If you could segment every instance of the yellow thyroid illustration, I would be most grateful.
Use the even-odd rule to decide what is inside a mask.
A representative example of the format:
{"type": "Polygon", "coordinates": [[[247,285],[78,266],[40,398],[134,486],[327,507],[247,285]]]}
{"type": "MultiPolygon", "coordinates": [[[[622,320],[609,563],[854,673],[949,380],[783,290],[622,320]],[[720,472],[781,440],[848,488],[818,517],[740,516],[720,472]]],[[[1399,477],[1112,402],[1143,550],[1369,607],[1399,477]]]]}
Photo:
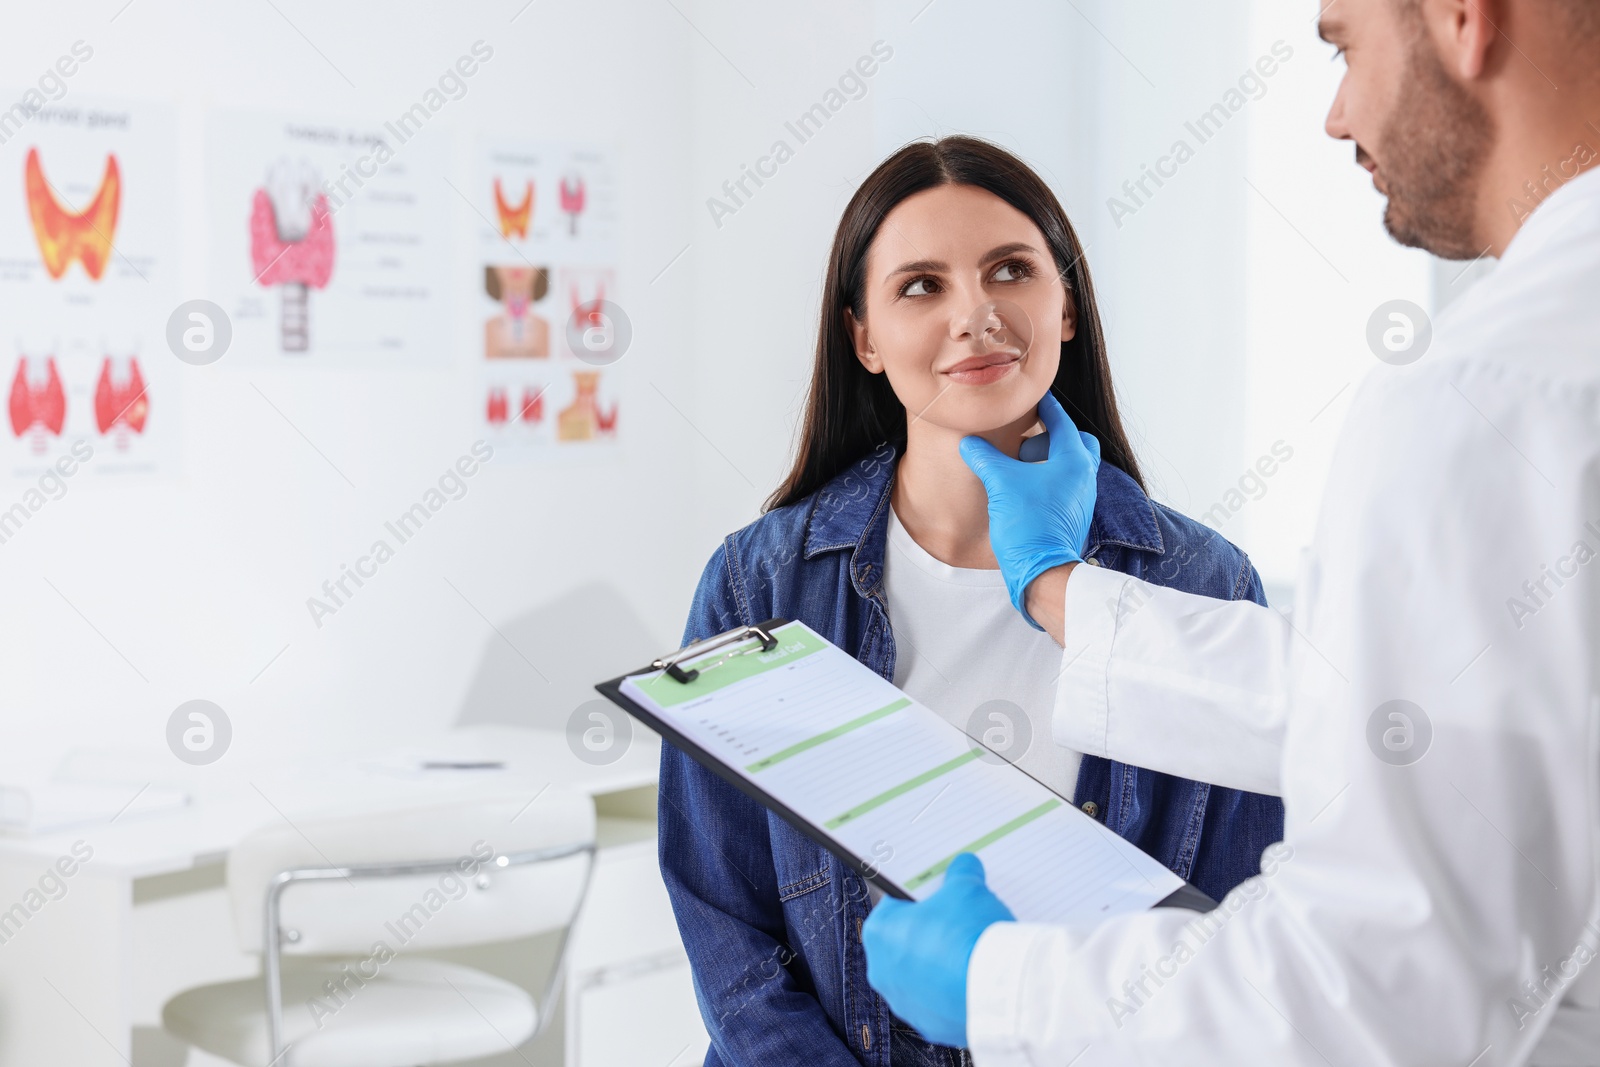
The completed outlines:
{"type": "Polygon", "coordinates": [[[53,279],[60,279],[74,260],[80,260],[90,279],[102,278],[111,251],[120,205],[120,172],[115,155],[108,155],[105,170],[99,188],[90,204],[81,212],[73,212],[59,204],[44,175],[37,148],[30,148],[25,165],[26,198],[33,229],[44,265],[53,279]]]}

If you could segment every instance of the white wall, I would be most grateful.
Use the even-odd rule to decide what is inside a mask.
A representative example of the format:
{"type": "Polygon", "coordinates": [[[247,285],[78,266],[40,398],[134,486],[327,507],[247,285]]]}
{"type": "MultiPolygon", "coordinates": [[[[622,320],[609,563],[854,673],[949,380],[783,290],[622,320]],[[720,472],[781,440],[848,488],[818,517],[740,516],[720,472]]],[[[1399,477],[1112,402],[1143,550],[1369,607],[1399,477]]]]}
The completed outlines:
{"type": "Polygon", "coordinates": [[[1238,408],[1243,391],[1243,310],[1237,297],[1244,258],[1238,222],[1245,202],[1238,176],[1244,149],[1246,112],[1202,146],[1184,127],[1231,85],[1247,62],[1240,5],[1168,4],[1087,3],[1069,11],[1075,77],[1071,106],[1085,113],[1073,139],[1080,155],[1078,188],[1069,205],[1082,221],[1087,252],[1107,322],[1107,339],[1123,414],[1152,497],[1191,514],[1204,498],[1215,471],[1228,468],[1239,447],[1238,408]],[[1196,154],[1159,187],[1147,179],[1138,205],[1124,188],[1167,155],[1180,137],[1194,144],[1196,154]],[[1112,198],[1135,211],[1113,218],[1112,198]]]}
{"type": "Polygon", "coordinates": [[[1245,286],[1248,329],[1247,408],[1243,451],[1234,468],[1221,472],[1216,493],[1199,507],[1207,508],[1280,440],[1294,456],[1279,467],[1219,529],[1247,549],[1266,578],[1280,586],[1293,580],[1301,546],[1309,543],[1336,435],[1362,376],[1391,369],[1375,357],[1366,340],[1367,321],[1380,304],[1405,298],[1426,309],[1432,305],[1431,256],[1396,245],[1381,227],[1384,199],[1373,189],[1369,175],[1354,163],[1354,145],[1329,139],[1321,128],[1343,70],[1342,62],[1329,62],[1333,50],[1315,36],[1315,5],[1281,5],[1264,0],[1253,4],[1248,36],[1256,54],[1281,39],[1294,49],[1294,58],[1283,66],[1268,95],[1252,108],[1248,176],[1261,193],[1251,192],[1245,286]]]}
{"type": "MultiPolygon", "coordinates": [[[[487,715],[561,723],[593,679],[678,636],[699,570],[721,536],[751,519],[785,470],[809,368],[824,255],[844,201],[872,165],[909,138],[961,130],[993,137],[1035,164],[1061,196],[1089,248],[1125,418],[1156,498],[1201,515],[1280,437],[1296,450],[1264,493],[1218,527],[1250,551],[1268,580],[1285,581],[1310,530],[1328,452],[1354,377],[1374,364],[1362,336],[1370,309],[1396,295],[1427,303],[1427,258],[1392,247],[1365,177],[1319,128],[1339,70],[1313,35],[1314,5],[1151,3],[925,0],[756,5],[720,0],[455,5],[355,4],[202,5],[142,0],[125,9],[19,8],[0,43],[0,70],[40,70],[79,37],[95,46],[71,93],[170,100],[180,107],[181,296],[206,295],[203,121],[208,108],[238,105],[354,117],[391,115],[480,36],[497,50],[464,99],[423,132],[460,184],[473,176],[465,144],[476,129],[613,143],[623,170],[622,299],[637,330],[624,393],[625,451],[614,463],[490,466],[470,491],[319,631],[304,601],[476,438],[473,218],[453,218],[457,278],[449,369],[370,372],[241,367],[183,368],[185,457],[181,478],[134,486],[78,486],[0,549],[0,716],[25,726],[26,760],[44,765],[74,744],[161,749],[164,721],[180,701],[216,700],[234,718],[236,766],[314,747],[344,747],[454,722],[484,650],[500,663],[487,715]],[[1132,215],[1115,221],[1107,203],[1154,161],[1280,37],[1296,51],[1252,101],[1132,215]],[[853,99],[732,213],[716,220],[706,203],[752,164],[878,40],[894,52],[853,99]],[[590,583],[609,582],[632,616],[620,661],[582,632],[590,583]],[[258,387],[356,484],[353,490],[257,392],[258,387]]],[[[20,170],[17,143],[0,148],[0,174],[20,170]]],[[[168,308],[155,308],[144,336],[157,338],[168,308]]]]}
{"type": "Polygon", "coordinates": [[[843,0],[822,0],[801,5],[757,5],[731,0],[697,0],[692,16],[705,35],[690,45],[694,66],[695,129],[691,211],[693,244],[684,261],[693,271],[695,338],[695,453],[704,486],[721,481],[726,492],[697,497],[695,572],[684,588],[684,609],[700,568],[723,535],[751,520],[786,471],[810,371],[825,258],[840,214],[860,178],[879,159],[873,142],[873,120],[885,77],[903,58],[902,42],[877,31],[868,6],[843,0]],[[880,36],[895,54],[870,80],[864,98],[850,101],[804,144],[784,127],[822,98],[880,36]],[[733,215],[714,219],[706,201],[725,198],[722,183],[735,180],[782,138],[794,155],[744,200],[733,215]]]}
{"type": "MultiPolygon", "coordinates": [[[[304,602],[478,438],[476,219],[454,195],[451,353],[440,369],[369,372],[220,364],[183,369],[185,460],[180,478],[124,487],[78,484],[0,549],[0,714],[10,725],[10,761],[45,767],[70,745],[162,749],[166,718],[180,702],[202,696],[223,706],[236,731],[224,771],[304,750],[373,743],[453,720],[481,652],[519,617],[588,582],[607,581],[621,591],[651,635],[585,663],[550,648],[519,649],[551,682],[522,667],[527,712],[565,721],[571,692],[639,657],[643,644],[674,640],[686,601],[689,530],[659,517],[676,513],[693,433],[645,382],[681,380],[693,350],[689,271],[680,266],[648,285],[680,248],[691,228],[691,30],[669,5],[625,2],[470,4],[209,4],[140,0],[110,20],[121,4],[17,7],[0,39],[0,70],[40,71],[77,38],[91,42],[96,54],[72,80],[68,102],[104,95],[171,101],[181,109],[182,296],[207,295],[203,130],[207,109],[232,105],[359,118],[397,114],[479,37],[496,49],[463,97],[418,135],[416,148],[449,159],[451,180],[464,189],[475,174],[466,148],[475,129],[613,144],[624,192],[619,294],[636,326],[623,399],[626,446],[617,461],[561,466],[493,462],[337,615],[316,629],[304,602]],[[299,433],[355,483],[353,490],[299,433]],[[297,430],[261,399],[269,395],[297,430]]],[[[148,359],[161,359],[165,306],[143,324],[148,359]]],[[[0,149],[0,173],[21,175],[22,138],[0,149]]]]}

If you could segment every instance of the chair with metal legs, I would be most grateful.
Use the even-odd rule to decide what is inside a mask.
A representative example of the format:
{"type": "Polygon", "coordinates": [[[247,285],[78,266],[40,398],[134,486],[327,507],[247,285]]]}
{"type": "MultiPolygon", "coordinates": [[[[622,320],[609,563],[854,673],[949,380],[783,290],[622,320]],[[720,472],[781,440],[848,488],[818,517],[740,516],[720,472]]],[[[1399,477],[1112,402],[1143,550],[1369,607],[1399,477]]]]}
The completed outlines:
{"type": "Polygon", "coordinates": [[[281,823],[253,832],[231,852],[226,875],[240,947],[262,955],[261,977],[187,989],[163,1008],[163,1027],[192,1046],[248,1067],[398,1067],[459,1061],[515,1049],[544,1030],[560,990],[569,936],[593,869],[596,823],[591,799],[575,791],[549,787],[530,802],[527,793],[455,801],[422,807],[281,823]],[[425,954],[430,951],[524,938],[561,929],[555,962],[539,1003],[509,980],[425,954]]]}

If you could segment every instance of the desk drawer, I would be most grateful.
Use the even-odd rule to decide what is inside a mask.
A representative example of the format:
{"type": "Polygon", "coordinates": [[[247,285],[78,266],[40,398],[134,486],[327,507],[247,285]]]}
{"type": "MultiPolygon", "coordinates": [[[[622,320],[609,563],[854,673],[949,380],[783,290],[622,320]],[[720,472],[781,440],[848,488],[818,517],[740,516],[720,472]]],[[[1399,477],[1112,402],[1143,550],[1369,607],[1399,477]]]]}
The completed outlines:
{"type": "Polygon", "coordinates": [[[687,960],[680,957],[679,964],[581,989],[576,998],[577,1040],[571,1043],[571,1067],[639,1067],[645,1065],[680,1067],[702,1064],[709,1042],[696,1004],[687,960]]]}
{"type": "Polygon", "coordinates": [[[599,850],[593,880],[572,947],[571,973],[581,980],[582,974],[676,951],[682,951],[675,920],[659,871],[653,834],[650,839],[599,850]]]}

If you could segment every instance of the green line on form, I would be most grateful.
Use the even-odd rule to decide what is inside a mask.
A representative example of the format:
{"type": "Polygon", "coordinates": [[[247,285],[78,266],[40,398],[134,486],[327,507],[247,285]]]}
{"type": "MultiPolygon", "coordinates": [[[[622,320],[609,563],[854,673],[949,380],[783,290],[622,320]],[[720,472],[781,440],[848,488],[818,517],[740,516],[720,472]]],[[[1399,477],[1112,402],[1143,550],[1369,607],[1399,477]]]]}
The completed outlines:
{"type": "Polygon", "coordinates": [[[1054,798],[1022,814],[965,846],[909,880],[903,887],[908,891],[914,890],[933,878],[943,873],[955,856],[963,852],[976,852],[1036,819],[1064,803],[1060,798],[1054,798]]]}
{"type": "Polygon", "coordinates": [[[746,770],[753,774],[879,719],[910,705],[910,698],[903,698],[893,703],[790,746],[747,766],[746,770]]]}

